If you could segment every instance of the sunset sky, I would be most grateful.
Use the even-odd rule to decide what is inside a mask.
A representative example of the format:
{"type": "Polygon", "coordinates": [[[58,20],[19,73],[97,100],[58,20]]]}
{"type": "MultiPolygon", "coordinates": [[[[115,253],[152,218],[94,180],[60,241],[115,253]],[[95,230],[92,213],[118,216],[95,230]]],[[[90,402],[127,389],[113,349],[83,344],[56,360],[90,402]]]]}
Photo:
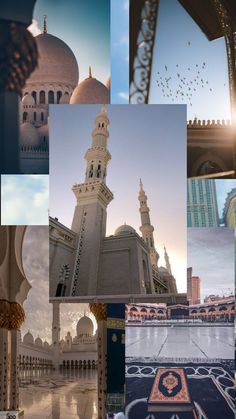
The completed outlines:
{"type": "MultiPolygon", "coordinates": [[[[186,106],[141,106],[111,105],[107,107],[110,122],[108,147],[112,157],[108,167],[107,184],[114,194],[114,199],[108,206],[107,235],[114,234],[115,229],[126,222],[134,227],[139,234],[140,220],[138,196],[139,190],[139,181],[141,177],[148,197],[148,203],[150,210],[151,221],[155,229],[154,235],[156,247],[160,255],[160,264],[163,264],[163,245],[165,245],[169,254],[173,272],[177,280],[178,290],[182,292],[186,290],[186,160],[186,106]]],[[[94,127],[94,120],[100,110],[100,106],[93,105],[85,106],[78,105],[70,106],[51,106],[50,126],[50,216],[58,218],[60,222],[70,228],[76,200],[71,189],[73,184],[84,181],[86,165],[84,154],[91,144],[91,134],[94,127]]]]}

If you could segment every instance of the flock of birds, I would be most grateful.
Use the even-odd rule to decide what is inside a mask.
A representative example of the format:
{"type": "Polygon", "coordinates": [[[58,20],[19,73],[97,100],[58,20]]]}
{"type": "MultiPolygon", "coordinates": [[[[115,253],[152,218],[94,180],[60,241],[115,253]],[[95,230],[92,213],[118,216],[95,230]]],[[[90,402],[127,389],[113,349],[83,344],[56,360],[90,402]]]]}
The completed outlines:
{"type": "MultiPolygon", "coordinates": [[[[157,75],[158,75],[156,82],[159,89],[159,93],[161,93],[163,97],[168,99],[170,101],[179,103],[181,101],[187,102],[191,107],[192,105],[194,96],[198,93],[200,89],[207,89],[210,93],[214,92],[212,88],[204,73],[206,66],[206,62],[202,62],[201,64],[196,64],[183,70],[179,64],[176,64],[175,69],[171,71],[171,75],[167,65],[164,66],[163,71],[158,71],[157,75]]],[[[187,45],[190,46],[190,40],[187,45]]]]}

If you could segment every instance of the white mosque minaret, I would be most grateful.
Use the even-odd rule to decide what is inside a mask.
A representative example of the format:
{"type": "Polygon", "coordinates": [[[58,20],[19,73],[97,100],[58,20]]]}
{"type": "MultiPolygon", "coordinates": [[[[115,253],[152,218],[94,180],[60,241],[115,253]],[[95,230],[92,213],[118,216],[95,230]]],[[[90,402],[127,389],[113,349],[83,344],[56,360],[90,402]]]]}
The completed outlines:
{"type": "Polygon", "coordinates": [[[92,132],[92,143],[85,154],[86,166],[85,179],[83,183],[75,183],[72,188],[76,201],[71,229],[65,226],[56,218],[50,217],[50,296],[52,301],[58,297],[76,297],[77,299],[86,297],[90,301],[103,301],[116,302],[126,298],[133,298],[165,294],[170,296],[171,301],[175,302],[178,296],[175,280],[170,270],[169,264],[165,267],[158,267],[159,256],[155,248],[153,232],[154,228],[151,224],[147,198],[141,181],[139,195],[142,238],[133,227],[125,224],[117,228],[113,235],[106,236],[107,207],[114,197],[107,184],[107,168],[112,156],[108,150],[109,126],[109,120],[106,108],[103,105],[95,120],[95,126],[92,132]]]}
{"type": "Polygon", "coordinates": [[[38,66],[28,79],[24,88],[20,108],[20,167],[21,173],[39,173],[44,174],[48,173],[49,167],[49,130],[48,126],[49,104],[72,104],[109,103],[110,99],[110,85],[108,80],[105,85],[92,76],[92,71],[89,67],[88,77],[79,83],[79,67],[74,54],[67,44],[55,36],[48,33],[47,28],[46,16],[44,16],[43,28],[42,33],[35,37],[37,45],[39,56],[38,66]]]}

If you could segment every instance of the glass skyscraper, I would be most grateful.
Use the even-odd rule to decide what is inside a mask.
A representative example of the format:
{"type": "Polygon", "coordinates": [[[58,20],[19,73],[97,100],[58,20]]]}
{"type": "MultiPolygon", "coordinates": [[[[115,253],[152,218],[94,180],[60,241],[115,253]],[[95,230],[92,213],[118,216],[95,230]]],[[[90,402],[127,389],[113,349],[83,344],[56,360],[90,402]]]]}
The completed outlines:
{"type": "Polygon", "coordinates": [[[215,180],[203,179],[189,179],[187,182],[187,227],[215,227],[219,226],[219,220],[217,200],[216,193],[215,180]]]}

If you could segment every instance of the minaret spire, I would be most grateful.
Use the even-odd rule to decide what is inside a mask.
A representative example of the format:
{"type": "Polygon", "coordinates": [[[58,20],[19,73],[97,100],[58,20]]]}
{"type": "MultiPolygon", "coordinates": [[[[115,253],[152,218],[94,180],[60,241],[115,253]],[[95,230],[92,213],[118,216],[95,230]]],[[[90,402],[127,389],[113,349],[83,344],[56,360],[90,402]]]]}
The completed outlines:
{"type": "Polygon", "coordinates": [[[164,259],[165,257],[166,268],[169,274],[172,275],[171,265],[170,262],[168,253],[167,253],[165,245],[164,246],[164,259]]]}
{"type": "Polygon", "coordinates": [[[46,34],[47,32],[47,24],[46,20],[47,16],[45,14],[43,17],[43,33],[46,34]]]}
{"type": "Polygon", "coordinates": [[[149,211],[150,211],[147,205],[147,197],[143,188],[143,184],[141,178],[140,180],[140,187],[139,196],[138,198],[140,203],[140,207],[139,209],[141,216],[141,224],[140,231],[142,232],[142,236],[149,248],[151,261],[152,266],[158,267],[157,266],[159,256],[155,248],[153,232],[155,228],[151,225],[149,211]]]}
{"type": "Polygon", "coordinates": [[[91,66],[89,66],[89,78],[92,78],[92,73],[91,66]]]}

